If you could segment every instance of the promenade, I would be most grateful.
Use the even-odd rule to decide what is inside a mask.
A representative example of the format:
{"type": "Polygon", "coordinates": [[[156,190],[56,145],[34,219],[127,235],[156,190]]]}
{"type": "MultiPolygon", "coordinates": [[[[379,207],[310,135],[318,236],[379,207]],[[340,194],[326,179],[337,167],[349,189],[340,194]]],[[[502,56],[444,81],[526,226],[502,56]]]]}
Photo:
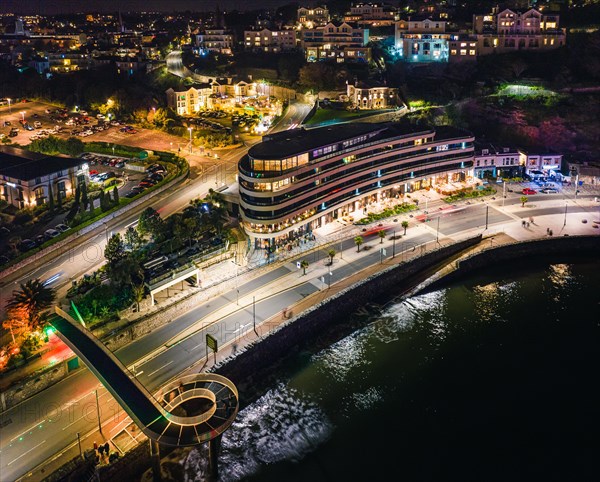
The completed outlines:
{"type": "MultiPolygon", "coordinates": [[[[202,271],[203,288],[171,293],[170,303],[178,298],[177,313],[184,313],[195,308],[200,304],[213,305],[214,309],[135,362],[137,368],[149,362],[210,326],[237,315],[243,315],[250,320],[223,338],[215,362],[221,361],[257,339],[251,320],[253,302],[269,305],[269,316],[261,316],[256,325],[257,335],[263,335],[304,310],[360,280],[390,266],[462,239],[478,234],[483,234],[485,242],[462,255],[504,244],[549,236],[547,229],[552,229],[554,236],[600,234],[600,230],[593,221],[600,221],[600,204],[595,200],[594,191],[588,191],[573,199],[567,191],[564,198],[534,197],[523,207],[514,196],[503,203],[500,198],[465,201],[449,206],[432,192],[424,193],[428,199],[418,197],[420,210],[375,223],[393,227],[381,243],[378,236],[368,237],[359,252],[352,238],[364,229],[358,226],[333,223],[315,232],[315,240],[304,243],[269,260],[261,250],[251,251],[245,267],[227,260],[202,271]],[[274,302],[271,307],[269,300],[307,284],[313,287],[306,294],[285,306],[285,311],[274,302]],[[250,290],[241,288],[273,270],[281,273],[250,290]],[[305,274],[295,266],[301,258],[310,262],[305,274]],[[332,247],[337,252],[330,266],[327,253],[332,247]],[[400,223],[404,220],[410,221],[405,237],[400,223]],[[490,219],[503,219],[485,226],[488,210],[490,219]],[[393,231],[403,236],[395,241],[389,238],[393,231]],[[522,221],[534,217],[529,227],[523,227],[522,221]],[[462,230],[466,218],[470,228],[462,230]],[[566,197],[567,215],[563,215],[566,197]],[[425,213],[429,221],[420,221],[425,213]],[[224,299],[225,303],[218,304],[217,299],[224,299]]],[[[111,432],[110,428],[117,425],[109,422],[102,434],[95,429],[83,434],[82,441],[85,450],[92,442],[119,436],[119,431],[111,432]]],[[[195,373],[213,366],[215,359],[212,355],[206,360],[203,348],[190,362],[182,374],[195,373]]],[[[42,464],[45,474],[78,453],[77,443],[72,443],[50,465],[42,464]]],[[[26,480],[40,480],[42,465],[26,480]]],[[[118,425],[120,431],[129,423],[122,420],[118,425]]]]}

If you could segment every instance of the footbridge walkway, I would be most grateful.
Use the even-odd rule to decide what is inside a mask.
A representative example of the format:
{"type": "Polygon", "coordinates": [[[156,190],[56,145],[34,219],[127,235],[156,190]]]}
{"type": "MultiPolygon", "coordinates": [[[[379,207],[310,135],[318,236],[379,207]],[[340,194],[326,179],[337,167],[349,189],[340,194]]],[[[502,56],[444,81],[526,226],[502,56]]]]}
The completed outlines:
{"type": "Polygon", "coordinates": [[[61,308],[55,306],[55,311],[49,322],[57,329],[57,334],[85,363],[147,437],[160,444],[171,446],[191,446],[207,442],[219,436],[233,423],[239,408],[239,399],[236,387],[230,380],[220,375],[204,373],[184,376],[164,386],[153,396],[117,358],[93,335],[61,308]],[[190,416],[186,415],[185,404],[195,398],[195,406],[202,406],[200,413],[190,416]]]}

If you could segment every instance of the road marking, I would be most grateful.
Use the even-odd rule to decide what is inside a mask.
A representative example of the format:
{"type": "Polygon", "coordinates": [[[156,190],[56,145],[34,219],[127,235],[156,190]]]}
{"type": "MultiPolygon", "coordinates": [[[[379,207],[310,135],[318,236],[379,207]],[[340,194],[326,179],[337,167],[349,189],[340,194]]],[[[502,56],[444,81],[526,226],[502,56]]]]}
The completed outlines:
{"type": "Polygon", "coordinates": [[[17,457],[7,464],[8,467],[10,465],[19,459],[26,455],[30,452],[34,450],[38,447],[45,443],[45,439],[44,441],[37,445],[33,447],[19,456],[17,457]]]}
{"type": "Polygon", "coordinates": [[[148,374],[148,378],[159,371],[174,362],[172,360],[170,361],[164,365],[160,367],[154,371],[148,374]]]}
{"type": "Polygon", "coordinates": [[[34,424],[30,427],[25,430],[16,436],[9,440],[9,443],[12,442],[27,432],[39,425],[44,423],[47,420],[45,419],[40,422],[34,424]]]}
{"type": "Polygon", "coordinates": [[[240,331],[247,326],[248,326],[251,324],[249,323],[242,325],[232,333],[236,333],[240,331]]]}

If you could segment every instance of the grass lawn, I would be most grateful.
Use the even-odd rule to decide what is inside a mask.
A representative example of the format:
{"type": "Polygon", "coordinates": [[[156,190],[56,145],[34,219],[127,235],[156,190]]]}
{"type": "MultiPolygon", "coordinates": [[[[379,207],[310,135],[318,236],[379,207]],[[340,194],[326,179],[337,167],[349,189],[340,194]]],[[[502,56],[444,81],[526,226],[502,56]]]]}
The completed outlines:
{"type": "Polygon", "coordinates": [[[333,124],[338,122],[342,122],[383,112],[380,110],[369,110],[353,111],[324,108],[319,108],[314,115],[304,124],[308,126],[315,126],[321,124],[333,124]]]}

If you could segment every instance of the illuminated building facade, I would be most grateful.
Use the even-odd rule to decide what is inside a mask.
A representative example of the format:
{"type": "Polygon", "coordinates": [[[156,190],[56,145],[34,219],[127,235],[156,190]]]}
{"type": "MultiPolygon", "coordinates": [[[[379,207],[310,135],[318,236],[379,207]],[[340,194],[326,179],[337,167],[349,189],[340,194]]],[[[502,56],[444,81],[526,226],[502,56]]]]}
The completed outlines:
{"type": "Polygon", "coordinates": [[[362,211],[370,204],[384,199],[397,198],[405,193],[447,182],[464,181],[472,175],[474,137],[468,132],[451,127],[421,128],[395,123],[374,124],[360,123],[348,123],[307,130],[303,128],[290,130],[265,136],[262,143],[253,146],[238,165],[241,215],[245,231],[258,247],[276,246],[280,242],[300,236],[355,211],[362,211]]]}

